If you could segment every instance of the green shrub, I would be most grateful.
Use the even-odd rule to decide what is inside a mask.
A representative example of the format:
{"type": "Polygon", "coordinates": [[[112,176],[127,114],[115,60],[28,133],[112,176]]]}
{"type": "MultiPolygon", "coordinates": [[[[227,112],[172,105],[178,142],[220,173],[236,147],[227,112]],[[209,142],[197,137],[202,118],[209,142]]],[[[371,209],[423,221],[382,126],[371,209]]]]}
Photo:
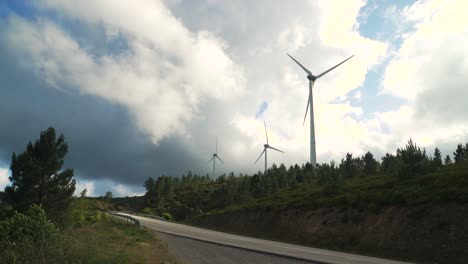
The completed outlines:
{"type": "Polygon", "coordinates": [[[59,231],[52,222],[47,219],[44,211],[40,206],[32,205],[26,214],[16,213],[10,218],[0,221],[0,257],[1,255],[0,263],[58,263],[63,262],[65,254],[63,243],[63,237],[59,231]]]}
{"type": "Polygon", "coordinates": [[[143,209],[143,213],[151,215],[155,215],[157,214],[156,210],[148,207],[146,207],[143,209]]]}
{"type": "Polygon", "coordinates": [[[166,220],[170,221],[173,221],[174,220],[173,216],[169,213],[168,212],[164,212],[163,214],[162,212],[162,218],[163,216],[166,220]]]}
{"type": "Polygon", "coordinates": [[[75,227],[79,227],[84,225],[86,223],[86,219],[84,213],[82,209],[78,209],[73,212],[73,224],[75,227]]]}

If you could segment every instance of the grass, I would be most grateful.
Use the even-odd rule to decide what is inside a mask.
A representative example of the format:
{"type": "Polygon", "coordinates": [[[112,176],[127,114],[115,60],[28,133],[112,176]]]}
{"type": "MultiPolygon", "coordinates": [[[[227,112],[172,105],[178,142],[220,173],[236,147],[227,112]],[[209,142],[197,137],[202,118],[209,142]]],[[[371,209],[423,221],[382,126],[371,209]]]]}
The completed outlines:
{"type": "Polygon", "coordinates": [[[449,202],[468,203],[468,162],[444,166],[435,172],[406,179],[401,179],[393,175],[375,175],[366,177],[345,179],[340,187],[334,192],[330,193],[326,187],[314,184],[310,185],[300,185],[295,188],[283,190],[265,197],[254,199],[241,204],[235,204],[219,210],[213,210],[210,214],[224,213],[242,210],[300,208],[349,207],[372,211],[378,213],[380,209],[386,206],[411,206],[449,202]]]}
{"type": "Polygon", "coordinates": [[[77,263],[161,263],[169,260],[171,264],[180,262],[174,258],[168,250],[167,246],[155,237],[153,233],[132,224],[126,223],[118,219],[112,217],[90,225],[74,229],[70,229],[66,231],[66,236],[73,239],[73,249],[70,257],[77,263]]]}
{"type": "Polygon", "coordinates": [[[68,263],[119,263],[123,264],[128,263],[155,263],[159,264],[168,261],[171,263],[181,263],[168,249],[167,245],[157,238],[153,232],[130,223],[125,222],[119,219],[105,213],[109,205],[107,200],[96,198],[73,198],[69,206],[66,211],[62,213],[60,219],[57,223],[61,228],[67,248],[66,257],[68,263]]]}

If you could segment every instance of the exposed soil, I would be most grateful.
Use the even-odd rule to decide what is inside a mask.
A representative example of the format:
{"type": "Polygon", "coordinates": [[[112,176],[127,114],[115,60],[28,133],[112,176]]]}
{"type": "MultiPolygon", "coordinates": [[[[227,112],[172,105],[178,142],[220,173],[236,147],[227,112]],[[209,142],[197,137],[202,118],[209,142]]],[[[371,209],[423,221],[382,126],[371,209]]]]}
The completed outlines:
{"type": "Polygon", "coordinates": [[[197,226],[229,232],[306,245],[361,254],[426,263],[468,263],[468,205],[452,204],[425,206],[406,208],[388,207],[376,213],[350,208],[297,209],[241,211],[222,214],[201,216],[194,219],[189,223],[197,226]]]}

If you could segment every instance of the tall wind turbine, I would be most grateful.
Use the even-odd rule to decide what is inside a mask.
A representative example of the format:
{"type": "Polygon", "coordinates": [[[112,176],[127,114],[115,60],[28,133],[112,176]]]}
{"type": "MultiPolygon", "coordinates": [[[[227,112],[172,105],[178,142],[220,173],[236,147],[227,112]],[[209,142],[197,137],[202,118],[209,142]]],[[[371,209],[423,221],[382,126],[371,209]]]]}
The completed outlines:
{"type": "Polygon", "coordinates": [[[215,175],[215,167],[216,159],[217,159],[222,162],[221,163],[225,164],[224,163],[221,159],[217,154],[217,136],[216,138],[216,142],[215,153],[212,154],[213,157],[207,162],[209,162],[213,161],[213,172],[212,176],[214,179],[215,175]]]}
{"type": "Polygon", "coordinates": [[[260,155],[257,159],[254,164],[261,158],[264,153],[265,155],[265,174],[267,170],[267,150],[268,148],[284,153],[284,152],[269,145],[268,140],[268,138],[266,124],[264,121],[265,130],[266,134],[266,139],[267,143],[265,144],[264,145],[264,149],[260,155]]]}
{"type": "Polygon", "coordinates": [[[313,104],[313,95],[312,88],[316,80],[333,70],[345,62],[353,57],[353,55],[336,65],[318,75],[313,75],[310,70],[309,70],[301,64],[289,54],[287,54],[290,58],[300,66],[307,74],[307,78],[309,81],[309,95],[305,114],[303,124],[305,124],[308,109],[310,104],[310,156],[310,162],[315,169],[316,165],[316,154],[315,133],[314,119],[313,104]]]}

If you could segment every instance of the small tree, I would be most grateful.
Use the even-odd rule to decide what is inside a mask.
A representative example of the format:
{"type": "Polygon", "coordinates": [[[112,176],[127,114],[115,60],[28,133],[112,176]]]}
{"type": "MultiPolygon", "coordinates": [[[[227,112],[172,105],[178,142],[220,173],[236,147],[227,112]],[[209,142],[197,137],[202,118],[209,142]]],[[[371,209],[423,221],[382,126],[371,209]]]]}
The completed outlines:
{"type": "Polygon", "coordinates": [[[436,147],[434,153],[433,164],[434,162],[435,167],[441,167],[443,165],[442,162],[442,158],[440,150],[436,147]]]}
{"type": "Polygon", "coordinates": [[[465,149],[462,144],[458,144],[456,151],[453,153],[454,157],[454,163],[460,163],[464,161],[466,157],[465,156],[465,149]]]}
{"type": "Polygon", "coordinates": [[[392,154],[386,153],[386,155],[382,157],[381,167],[381,171],[385,172],[386,173],[394,173],[398,172],[401,166],[401,161],[400,157],[396,156],[395,156],[392,154]]]}
{"type": "Polygon", "coordinates": [[[83,198],[87,196],[87,192],[88,192],[86,188],[85,189],[84,188],[82,192],[80,192],[80,197],[82,197],[83,198]]]}
{"type": "Polygon", "coordinates": [[[18,155],[13,153],[10,169],[12,173],[10,179],[11,185],[5,188],[5,198],[14,208],[20,211],[26,210],[30,205],[35,204],[42,205],[46,211],[63,207],[75,191],[75,182],[72,169],[61,170],[64,162],[64,158],[68,150],[68,146],[62,134],[58,139],[54,128],[50,128],[45,131],[41,132],[40,137],[34,144],[30,142],[24,152],[18,155]]]}
{"type": "Polygon", "coordinates": [[[402,165],[399,170],[399,176],[403,178],[412,177],[418,174],[426,173],[428,169],[428,158],[424,149],[422,150],[410,139],[404,149],[397,149],[397,156],[401,157],[402,165]]]}
{"type": "Polygon", "coordinates": [[[113,196],[112,192],[108,191],[105,193],[105,198],[110,200],[111,198],[112,200],[113,196]]]}
{"type": "Polygon", "coordinates": [[[452,161],[449,155],[446,155],[444,162],[444,165],[447,165],[452,163],[452,161]]]}
{"type": "Polygon", "coordinates": [[[377,171],[377,167],[378,163],[377,162],[374,158],[372,154],[369,152],[367,152],[364,156],[363,158],[364,162],[364,173],[366,176],[374,173],[377,171]]]}

